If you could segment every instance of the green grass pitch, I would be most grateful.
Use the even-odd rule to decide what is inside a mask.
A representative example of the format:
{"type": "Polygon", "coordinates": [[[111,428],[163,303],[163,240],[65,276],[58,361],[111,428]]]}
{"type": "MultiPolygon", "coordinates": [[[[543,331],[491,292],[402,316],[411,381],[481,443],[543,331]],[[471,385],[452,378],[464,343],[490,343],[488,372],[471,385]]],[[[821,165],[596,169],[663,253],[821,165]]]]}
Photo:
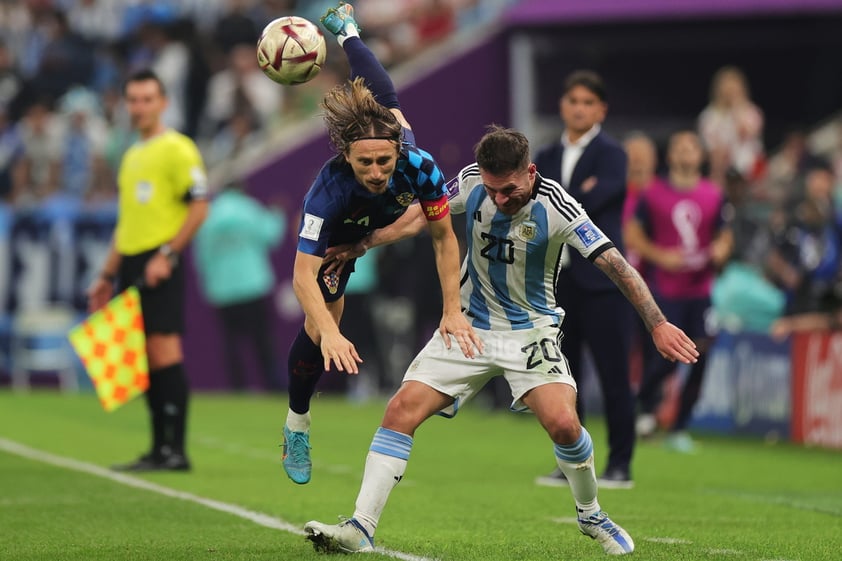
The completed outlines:
{"type": "MultiPolygon", "coordinates": [[[[285,396],[194,395],[190,420],[190,451],[194,472],[146,474],[133,486],[9,451],[20,447],[48,458],[70,459],[101,467],[135,458],[148,444],[147,416],[141,399],[111,414],[103,412],[92,394],[60,395],[49,391],[24,394],[1,391],[0,396],[0,560],[98,561],[133,560],[266,561],[322,559],[303,538],[302,525],[311,518],[327,522],[352,513],[367,448],[386,403],[354,404],[338,398],[314,399],[312,437],[314,469],[312,483],[299,487],[287,479],[280,465],[280,433],[286,409],[285,396]],[[253,522],[248,513],[265,516],[275,528],[253,522]],[[247,513],[247,518],[213,508],[218,505],[247,513]]],[[[631,534],[637,544],[633,559],[659,561],[836,561],[842,559],[842,453],[753,440],[700,435],[700,452],[691,456],[668,452],[656,443],[639,443],[634,464],[635,489],[600,491],[603,508],[631,534]]],[[[434,417],[418,430],[405,478],[392,493],[376,536],[376,544],[389,552],[370,554],[375,559],[466,561],[485,560],[516,561],[594,560],[606,558],[598,544],[577,532],[570,490],[534,486],[533,479],[553,468],[551,444],[532,416],[487,411],[472,403],[453,420],[434,417]]],[[[588,424],[594,439],[598,469],[602,469],[606,454],[604,425],[596,418],[588,424]]]]}

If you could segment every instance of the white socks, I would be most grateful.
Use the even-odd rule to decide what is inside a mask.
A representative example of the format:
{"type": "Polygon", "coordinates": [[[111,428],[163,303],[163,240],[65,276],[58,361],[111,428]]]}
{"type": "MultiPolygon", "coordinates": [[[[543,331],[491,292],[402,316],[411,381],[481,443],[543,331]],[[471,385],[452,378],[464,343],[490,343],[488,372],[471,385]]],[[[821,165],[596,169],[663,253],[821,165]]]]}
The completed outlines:
{"type": "Polygon", "coordinates": [[[362,484],[355,506],[354,518],[364,527],[372,538],[380,517],[390,494],[392,490],[402,478],[407,464],[406,460],[370,451],[367,456],[362,484]]]}
{"type": "Polygon", "coordinates": [[[355,507],[354,517],[366,530],[372,538],[391,491],[403,477],[413,443],[411,436],[388,429],[379,426],[374,436],[366,461],[363,479],[355,507]]]}
{"type": "Polygon", "coordinates": [[[309,411],[303,414],[299,414],[289,409],[286,421],[286,427],[293,432],[307,432],[309,431],[311,419],[309,411]]]}
{"type": "Polygon", "coordinates": [[[342,46],[345,40],[350,37],[359,37],[359,33],[355,24],[349,22],[345,26],[344,30],[344,34],[337,35],[337,39],[340,46],[342,46]]]}
{"type": "Polygon", "coordinates": [[[580,518],[586,518],[600,510],[597,498],[598,487],[594,468],[593,445],[590,435],[585,428],[581,426],[581,433],[577,441],[569,445],[562,445],[556,444],[554,448],[557,464],[567,479],[577,507],[580,518]]]}

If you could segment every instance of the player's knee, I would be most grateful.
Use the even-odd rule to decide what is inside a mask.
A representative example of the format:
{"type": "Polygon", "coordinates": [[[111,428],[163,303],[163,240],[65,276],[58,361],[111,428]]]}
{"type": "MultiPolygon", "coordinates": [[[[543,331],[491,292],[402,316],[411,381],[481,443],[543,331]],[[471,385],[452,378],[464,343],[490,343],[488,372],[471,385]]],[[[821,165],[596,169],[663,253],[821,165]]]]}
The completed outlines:
{"type": "Polygon", "coordinates": [[[424,409],[421,403],[417,400],[400,392],[390,399],[384,415],[382,426],[405,434],[412,434],[417,427],[429,416],[424,409]]]}
{"type": "Polygon", "coordinates": [[[578,439],[580,435],[580,424],[577,417],[574,412],[573,414],[566,413],[558,415],[551,420],[545,427],[552,441],[557,444],[562,445],[569,445],[575,443],[578,439]]]}

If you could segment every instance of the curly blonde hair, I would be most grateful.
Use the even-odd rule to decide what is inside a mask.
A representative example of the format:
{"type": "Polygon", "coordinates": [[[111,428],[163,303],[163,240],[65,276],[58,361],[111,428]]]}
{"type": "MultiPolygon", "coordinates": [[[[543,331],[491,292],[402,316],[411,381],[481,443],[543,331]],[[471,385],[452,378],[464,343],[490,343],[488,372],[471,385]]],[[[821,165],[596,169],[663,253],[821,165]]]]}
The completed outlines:
{"type": "Polygon", "coordinates": [[[323,117],[329,133],[331,143],[339,153],[347,154],[353,141],[373,138],[393,141],[397,148],[402,140],[402,128],[396,116],[387,108],[379,104],[361,76],[353,80],[337,86],[326,93],[320,105],[324,111],[323,117]]]}

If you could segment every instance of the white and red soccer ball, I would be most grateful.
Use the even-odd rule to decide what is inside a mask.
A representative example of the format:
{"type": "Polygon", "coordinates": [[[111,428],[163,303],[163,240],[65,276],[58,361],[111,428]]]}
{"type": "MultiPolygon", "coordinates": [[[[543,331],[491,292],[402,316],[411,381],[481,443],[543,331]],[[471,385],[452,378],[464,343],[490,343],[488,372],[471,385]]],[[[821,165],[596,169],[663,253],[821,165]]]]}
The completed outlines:
{"type": "Polygon", "coordinates": [[[325,40],[319,28],[307,19],[296,16],[286,16],[274,20],[265,27],[257,43],[257,59],[259,66],[266,76],[278,83],[286,85],[293,85],[307,82],[319,73],[326,57],[326,45],[325,40]]]}

